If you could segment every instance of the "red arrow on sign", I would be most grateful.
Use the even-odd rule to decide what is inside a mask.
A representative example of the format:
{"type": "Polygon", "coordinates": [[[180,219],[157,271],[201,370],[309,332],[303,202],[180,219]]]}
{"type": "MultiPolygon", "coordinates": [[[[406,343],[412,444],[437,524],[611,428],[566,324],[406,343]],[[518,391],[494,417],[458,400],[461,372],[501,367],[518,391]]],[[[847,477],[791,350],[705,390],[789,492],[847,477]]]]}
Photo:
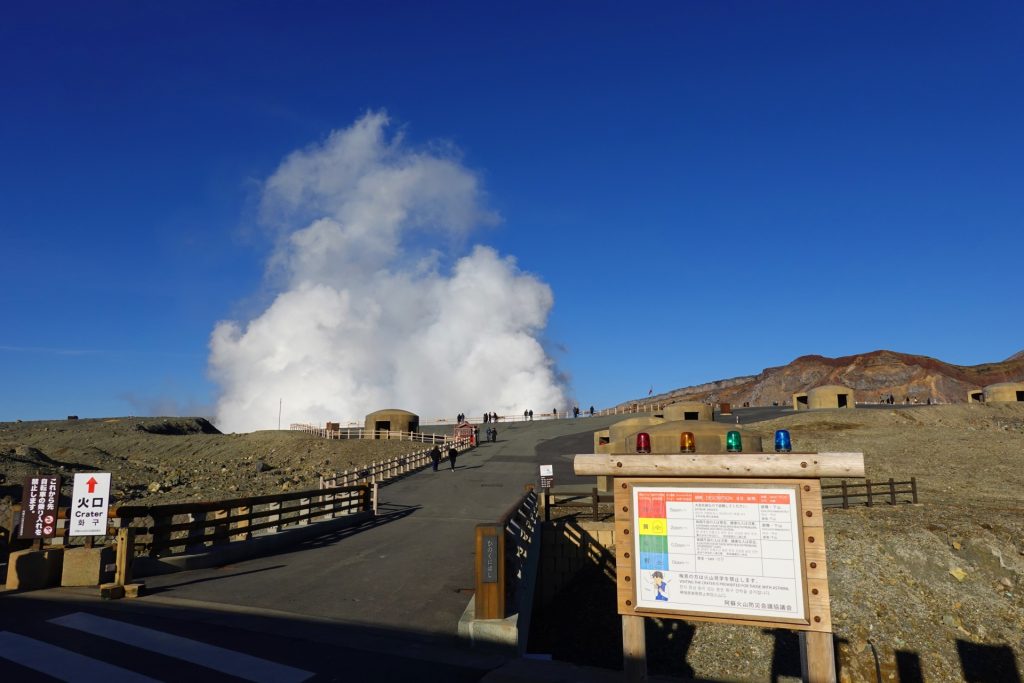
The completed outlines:
{"type": "Polygon", "coordinates": [[[95,489],[97,482],[94,477],[90,477],[90,479],[86,482],[88,486],[88,492],[93,493],[95,489]]]}

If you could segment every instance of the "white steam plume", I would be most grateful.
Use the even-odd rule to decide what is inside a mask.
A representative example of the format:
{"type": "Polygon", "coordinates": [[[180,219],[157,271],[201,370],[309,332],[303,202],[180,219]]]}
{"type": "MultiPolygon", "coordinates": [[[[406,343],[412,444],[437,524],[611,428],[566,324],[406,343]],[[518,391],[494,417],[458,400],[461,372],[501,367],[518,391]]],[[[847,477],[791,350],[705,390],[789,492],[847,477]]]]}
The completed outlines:
{"type": "Polygon", "coordinates": [[[538,412],[565,405],[565,395],[550,360],[537,340],[554,300],[549,287],[488,247],[478,245],[447,268],[435,246],[457,244],[475,227],[496,220],[482,205],[478,179],[449,153],[410,150],[400,136],[386,137],[387,116],[370,112],[347,129],[333,132],[324,143],[291,154],[265,183],[261,207],[264,220],[281,231],[281,241],[270,262],[283,273],[285,285],[265,312],[245,325],[232,321],[218,322],[211,336],[210,372],[221,388],[216,421],[224,432],[276,428],[279,398],[283,401],[282,427],[290,423],[359,420],[368,412],[391,407],[413,410],[424,420],[464,412],[474,415],[487,411],[518,415],[529,407],[538,412]]]}

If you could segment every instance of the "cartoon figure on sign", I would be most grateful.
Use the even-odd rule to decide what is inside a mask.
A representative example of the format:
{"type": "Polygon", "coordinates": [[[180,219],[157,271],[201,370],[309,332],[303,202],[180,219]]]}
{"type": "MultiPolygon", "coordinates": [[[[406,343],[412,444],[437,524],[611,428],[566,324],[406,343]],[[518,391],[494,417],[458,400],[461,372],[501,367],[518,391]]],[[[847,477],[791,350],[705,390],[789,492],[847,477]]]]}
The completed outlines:
{"type": "Polygon", "coordinates": [[[655,571],[651,576],[651,581],[656,593],[655,600],[662,601],[668,601],[668,597],[666,593],[667,583],[669,583],[665,580],[661,571],[655,571]]]}

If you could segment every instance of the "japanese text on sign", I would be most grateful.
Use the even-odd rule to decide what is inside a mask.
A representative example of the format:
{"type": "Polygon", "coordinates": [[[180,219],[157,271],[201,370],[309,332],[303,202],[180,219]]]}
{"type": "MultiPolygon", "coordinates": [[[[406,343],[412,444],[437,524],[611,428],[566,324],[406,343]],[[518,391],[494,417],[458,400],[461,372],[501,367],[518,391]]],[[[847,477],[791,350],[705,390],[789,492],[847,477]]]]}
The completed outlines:
{"type": "Polygon", "coordinates": [[[60,478],[56,476],[33,476],[26,478],[24,486],[23,510],[19,530],[19,538],[49,538],[55,535],[57,515],[60,491],[60,478]]]}
{"type": "Polygon", "coordinates": [[[635,486],[633,492],[635,555],[638,561],[637,582],[637,607],[774,619],[803,619],[805,610],[800,554],[800,533],[797,494],[791,487],[763,488],[705,486],[659,487],[635,486]]]}
{"type": "Polygon", "coordinates": [[[107,513],[109,501],[110,473],[75,473],[69,518],[69,536],[102,536],[107,534],[107,513]]]}

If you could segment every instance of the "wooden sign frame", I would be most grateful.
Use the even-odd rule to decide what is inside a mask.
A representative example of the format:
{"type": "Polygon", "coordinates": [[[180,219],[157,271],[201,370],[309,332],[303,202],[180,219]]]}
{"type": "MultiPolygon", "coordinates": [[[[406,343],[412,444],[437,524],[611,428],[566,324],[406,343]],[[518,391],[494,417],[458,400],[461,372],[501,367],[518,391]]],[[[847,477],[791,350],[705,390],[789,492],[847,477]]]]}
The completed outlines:
{"type": "Polygon", "coordinates": [[[826,560],[820,481],[816,479],[780,479],[720,477],[711,478],[643,477],[618,477],[614,479],[616,564],[617,568],[617,606],[619,615],[682,619],[694,621],[740,624],[827,633],[832,630],[826,560]],[[801,574],[804,612],[803,618],[797,619],[739,617],[728,614],[639,607],[637,598],[638,584],[634,548],[636,535],[633,490],[636,485],[664,487],[783,488],[796,491],[801,574]]]}

